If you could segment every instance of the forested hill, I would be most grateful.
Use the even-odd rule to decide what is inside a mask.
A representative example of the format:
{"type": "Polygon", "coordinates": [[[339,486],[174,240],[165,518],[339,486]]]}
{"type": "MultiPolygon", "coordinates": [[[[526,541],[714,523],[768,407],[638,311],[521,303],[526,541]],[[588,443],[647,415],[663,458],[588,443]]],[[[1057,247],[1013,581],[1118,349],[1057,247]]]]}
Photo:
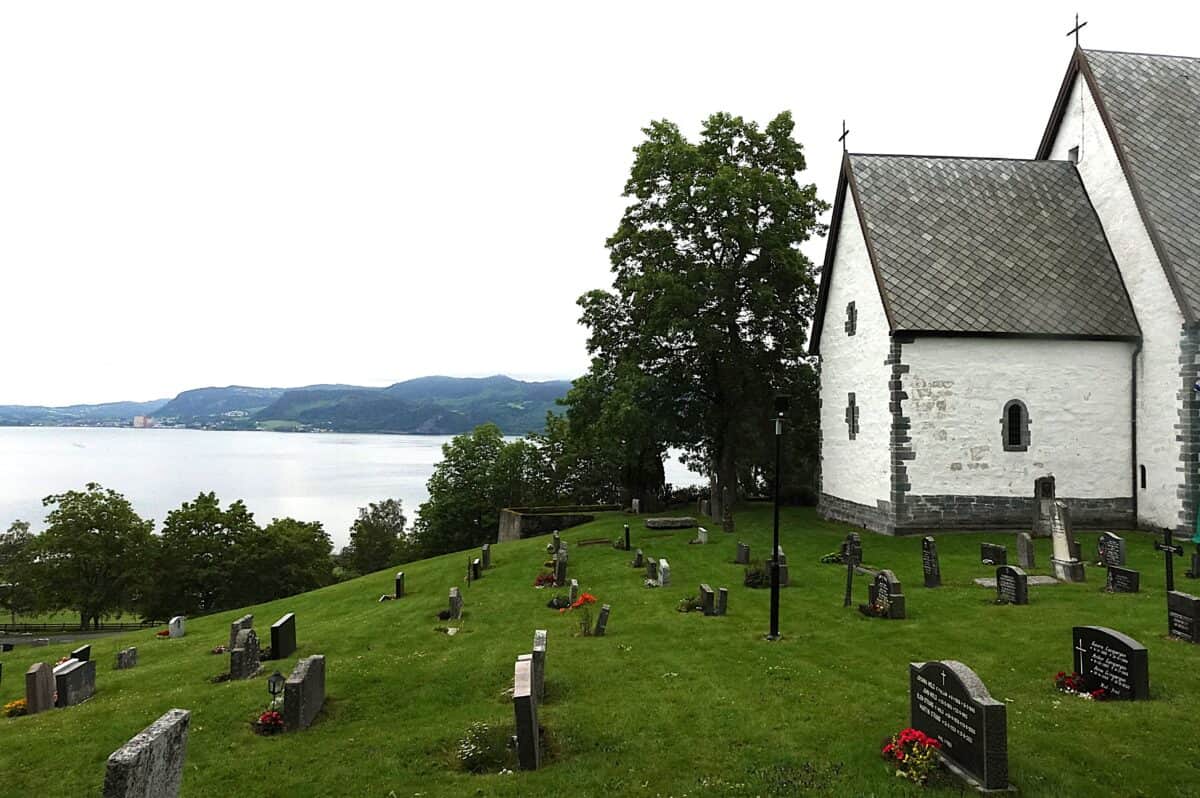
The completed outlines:
{"type": "Polygon", "coordinates": [[[484,378],[422,377],[382,388],[327,384],[285,389],[236,386],[199,388],[182,392],[169,401],[74,406],[67,408],[0,406],[0,425],[74,426],[130,426],[137,415],[151,416],[155,425],[211,429],[266,429],[270,430],[457,434],[466,432],[483,423],[493,422],[507,434],[523,434],[543,428],[546,414],[572,386],[568,381],[525,382],[499,375],[484,378]]]}

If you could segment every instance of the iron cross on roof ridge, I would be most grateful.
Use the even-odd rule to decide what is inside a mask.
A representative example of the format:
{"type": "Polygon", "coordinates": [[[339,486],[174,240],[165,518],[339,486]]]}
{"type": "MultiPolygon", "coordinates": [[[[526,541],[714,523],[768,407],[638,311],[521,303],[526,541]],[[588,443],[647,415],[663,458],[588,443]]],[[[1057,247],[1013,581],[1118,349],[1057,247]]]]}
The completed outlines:
{"type": "Polygon", "coordinates": [[[1076,47],[1079,47],[1079,33],[1080,29],[1088,24],[1087,22],[1080,23],[1078,13],[1075,14],[1075,27],[1065,35],[1070,36],[1074,33],[1076,47]]]}
{"type": "Polygon", "coordinates": [[[838,140],[842,144],[844,153],[847,148],[846,139],[848,135],[849,131],[847,130],[845,121],[843,118],[842,123],[842,133],[838,140]]]}

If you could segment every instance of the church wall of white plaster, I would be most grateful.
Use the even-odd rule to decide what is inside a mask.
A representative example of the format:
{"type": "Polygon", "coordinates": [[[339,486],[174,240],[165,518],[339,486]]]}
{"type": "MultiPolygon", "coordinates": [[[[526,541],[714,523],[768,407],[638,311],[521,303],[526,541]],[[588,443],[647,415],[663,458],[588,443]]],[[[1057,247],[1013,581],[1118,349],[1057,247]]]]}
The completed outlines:
{"type": "Polygon", "coordinates": [[[821,367],[822,492],[870,507],[890,497],[890,416],[888,385],[890,366],[884,365],[890,349],[889,327],[852,199],[848,194],[839,232],[825,318],[820,343],[821,367]],[[850,440],[845,417],[848,393],[854,391],[859,412],[859,430],[855,440],[850,440]],[[844,330],[847,303],[856,302],[857,324],[853,337],[844,330]]]}
{"type": "Polygon", "coordinates": [[[914,459],[906,463],[912,494],[1032,497],[1035,478],[1053,473],[1059,498],[1127,498],[1131,493],[1130,398],[1130,343],[969,338],[920,338],[903,346],[902,362],[910,368],[903,378],[903,413],[910,418],[914,459]],[[1004,451],[1001,420],[1006,402],[1018,398],[1028,408],[1030,440],[1028,451],[1004,451]]]}
{"type": "MultiPolygon", "coordinates": [[[[1177,441],[1179,374],[1179,340],[1183,318],[1150,239],[1092,95],[1082,78],[1077,77],[1050,156],[1054,159],[1067,159],[1071,147],[1081,146],[1077,168],[1104,227],[1126,285],[1142,331],[1144,348],[1139,358],[1138,413],[1138,459],[1147,471],[1147,489],[1138,491],[1139,522],[1159,526],[1175,526],[1181,504],[1178,499],[1180,447],[1177,441]]],[[[1127,364],[1121,374],[1130,372],[1127,364]]]]}

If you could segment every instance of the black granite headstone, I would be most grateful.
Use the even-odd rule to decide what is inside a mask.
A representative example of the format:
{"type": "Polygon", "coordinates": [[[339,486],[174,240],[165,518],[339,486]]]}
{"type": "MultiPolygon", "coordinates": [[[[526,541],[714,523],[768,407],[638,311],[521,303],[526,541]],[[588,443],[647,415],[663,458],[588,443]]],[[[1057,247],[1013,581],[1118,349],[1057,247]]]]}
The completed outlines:
{"type": "Polygon", "coordinates": [[[1100,564],[1106,567],[1115,566],[1124,566],[1126,561],[1125,540],[1110,531],[1105,531],[1099,536],[1097,545],[1098,557],[1100,564]]]}
{"type": "Polygon", "coordinates": [[[985,565],[1002,565],[1007,563],[1007,550],[1005,546],[989,543],[982,543],[980,553],[981,563],[985,565]]]}
{"type": "Polygon", "coordinates": [[[1110,699],[1133,700],[1144,700],[1149,698],[1148,652],[1145,647],[1132,638],[1109,628],[1093,626],[1078,626],[1073,628],[1073,644],[1074,670],[1083,677],[1088,690],[1104,689],[1110,699]]]}
{"type": "Polygon", "coordinates": [[[398,599],[403,597],[405,594],[405,575],[403,571],[396,573],[394,584],[394,597],[398,599]]]}
{"type": "Polygon", "coordinates": [[[624,548],[627,552],[631,549],[630,528],[628,524],[625,524],[623,529],[624,533],[624,548]]]}
{"type": "Polygon", "coordinates": [[[986,790],[1003,790],[1008,788],[1007,728],[1005,704],[992,698],[981,680],[971,669],[958,661],[910,663],[910,725],[941,742],[940,756],[952,770],[986,790]]]}
{"type": "Polygon", "coordinates": [[[297,647],[296,638],[295,617],[294,613],[288,613],[282,617],[271,626],[271,658],[276,660],[286,658],[295,652],[297,647]]]}
{"type": "Polygon", "coordinates": [[[922,560],[924,579],[924,587],[929,588],[941,587],[940,566],[935,539],[927,535],[922,542],[922,560]]]}
{"type": "Polygon", "coordinates": [[[1200,643],[1200,597],[1178,591],[1169,591],[1168,596],[1168,619],[1170,636],[1194,643],[1200,643]]]}
{"type": "Polygon", "coordinates": [[[868,598],[870,606],[887,608],[883,616],[889,619],[902,619],[906,618],[905,598],[902,592],[902,585],[893,572],[887,569],[883,569],[877,574],[870,584],[868,598]]]}
{"type": "Polygon", "coordinates": [[[1140,573],[1135,570],[1115,565],[1110,565],[1107,570],[1106,591],[1118,593],[1138,593],[1140,588],[1140,573]]]}
{"type": "Polygon", "coordinates": [[[70,653],[71,658],[81,661],[88,661],[90,658],[90,653],[91,651],[90,644],[79,647],[70,653]]]}
{"type": "Polygon", "coordinates": [[[1191,568],[1185,572],[1185,577],[1193,579],[1200,579],[1200,544],[1198,544],[1195,552],[1192,553],[1191,558],[1191,568]]]}
{"type": "Polygon", "coordinates": [[[997,603],[1004,603],[1020,605],[1028,604],[1028,585],[1026,573],[1018,567],[1007,565],[999,565],[996,570],[997,603]]]}

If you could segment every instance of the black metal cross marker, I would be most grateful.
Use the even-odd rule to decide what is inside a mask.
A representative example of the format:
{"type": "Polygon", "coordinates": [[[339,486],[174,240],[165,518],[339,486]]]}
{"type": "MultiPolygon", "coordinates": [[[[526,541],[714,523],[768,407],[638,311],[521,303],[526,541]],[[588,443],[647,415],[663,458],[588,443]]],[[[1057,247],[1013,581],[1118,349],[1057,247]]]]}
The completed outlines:
{"type": "Polygon", "coordinates": [[[1071,36],[1070,35],[1074,34],[1076,47],[1079,47],[1079,32],[1082,27],[1086,26],[1087,22],[1079,23],[1079,14],[1075,14],[1075,27],[1065,35],[1071,36]]]}
{"type": "Polygon", "coordinates": [[[844,153],[847,149],[846,140],[849,132],[846,127],[845,120],[842,120],[842,133],[838,140],[842,144],[844,153]]]}
{"type": "Polygon", "coordinates": [[[1172,556],[1182,556],[1183,552],[1182,546],[1173,544],[1173,531],[1169,528],[1164,528],[1163,533],[1163,542],[1155,542],[1155,549],[1164,553],[1165,563],[1166,585],[1167,591],[1174,591],[1173,563],[1172,556]]]}
{"type": "Polygon", "coordinates": [[[847,565],[846,586],[843,607],[850,607],[852,602],[853,578],[855,568],[861,561],[861,549],[856,544],[853,532],[843,543],[843,557],[847,565]]]}

